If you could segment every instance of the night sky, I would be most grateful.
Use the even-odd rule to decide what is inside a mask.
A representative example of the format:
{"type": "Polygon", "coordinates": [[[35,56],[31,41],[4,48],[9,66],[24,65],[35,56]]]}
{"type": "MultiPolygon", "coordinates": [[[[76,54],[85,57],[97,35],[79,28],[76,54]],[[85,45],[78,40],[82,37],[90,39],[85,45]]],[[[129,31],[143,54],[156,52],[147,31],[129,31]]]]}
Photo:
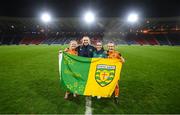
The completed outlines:
{"type": "Polygon", "coordinates": [[[169,17],[180,16],[180,0],[1,0],[0,3],[0,16],[19,17],[37,17],[41,12],[46,11],[50,12],[55,17],[77,17],[82,16],[83,12],[84,12],[89,9],[90,10],[95,11],[97,16],[100,17],[122,17],[131,11],[135,11],[137,12],[144,17],[150,18],[151,17],[169,17]]]}

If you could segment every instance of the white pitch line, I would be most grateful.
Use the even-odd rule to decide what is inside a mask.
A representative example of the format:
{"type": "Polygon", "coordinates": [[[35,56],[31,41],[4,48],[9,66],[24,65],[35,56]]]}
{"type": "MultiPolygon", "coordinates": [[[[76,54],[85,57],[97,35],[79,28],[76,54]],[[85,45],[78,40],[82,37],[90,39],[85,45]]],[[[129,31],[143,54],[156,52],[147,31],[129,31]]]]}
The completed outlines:
{"type": "Polygon", "coordinates": [[[92,115],[92,111],[91,104],[92,104],[91,97],[85,97],[86,103],[85,108],[86,106],[85,115],[92,115]]]}

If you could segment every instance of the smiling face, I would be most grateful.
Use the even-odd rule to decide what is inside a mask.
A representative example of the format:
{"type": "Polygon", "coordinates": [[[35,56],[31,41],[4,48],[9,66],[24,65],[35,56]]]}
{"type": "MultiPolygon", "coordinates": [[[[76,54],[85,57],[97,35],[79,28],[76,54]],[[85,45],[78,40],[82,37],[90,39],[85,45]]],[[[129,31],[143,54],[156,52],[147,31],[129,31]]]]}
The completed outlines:
{"type": "Polygon", "coordinates": [[[109,51],[114,51],[115,49],[115,44],[113,43],[108,43],[107,47],[108,45],[108,48],[109,51]]]}
{"type": "Polygon", "coordinates": [[[97,51],[101,50],[102,48],[102,43],[100,42],[98,42],[97,41],[96,46],[97,51]]]}
{"type": "Polygon", "coordinates": [[[78,45],[76,41],[70,41],[70,46],[68,47],[72,50],[74,50],[78,45]]]}
{"type": "Polygon", "coordinates": [[[90,44],[90,40],[89,37],[83,37],[82,40],[83,45],[87,46],[88,45],[90,44]]]}

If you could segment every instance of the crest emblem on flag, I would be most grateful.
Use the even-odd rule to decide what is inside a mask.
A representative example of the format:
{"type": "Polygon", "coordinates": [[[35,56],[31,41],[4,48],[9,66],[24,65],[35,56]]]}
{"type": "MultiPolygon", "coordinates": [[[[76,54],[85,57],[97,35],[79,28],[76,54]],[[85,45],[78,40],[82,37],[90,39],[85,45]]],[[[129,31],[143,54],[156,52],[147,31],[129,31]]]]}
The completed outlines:
{"type": "Polygon", "coordinates": [[[106,86],[111,83],[114,78],[115,74],[116,66],[112,65],[97,65],[96,67],[95,78],[97,83],[102,87],[106,86]]]}

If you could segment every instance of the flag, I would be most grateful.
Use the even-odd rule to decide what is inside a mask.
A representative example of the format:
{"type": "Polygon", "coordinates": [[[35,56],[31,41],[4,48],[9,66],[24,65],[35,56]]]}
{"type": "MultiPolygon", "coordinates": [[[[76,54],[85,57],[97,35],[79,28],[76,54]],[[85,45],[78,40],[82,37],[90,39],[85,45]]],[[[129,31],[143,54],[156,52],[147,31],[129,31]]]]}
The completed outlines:
{"type": "Polygon", "coordinates": [[[78,56],[72,55],[65,52],[64,52],[59,55],[59,67],[60,79],[61,83],[68,91],[81,95],[93,96],[110,97],[112,94],[114,90],[116,85],[120,79],[120,75],[122,64],[118,59],[97,58],[89,58],[78,56]]]}

